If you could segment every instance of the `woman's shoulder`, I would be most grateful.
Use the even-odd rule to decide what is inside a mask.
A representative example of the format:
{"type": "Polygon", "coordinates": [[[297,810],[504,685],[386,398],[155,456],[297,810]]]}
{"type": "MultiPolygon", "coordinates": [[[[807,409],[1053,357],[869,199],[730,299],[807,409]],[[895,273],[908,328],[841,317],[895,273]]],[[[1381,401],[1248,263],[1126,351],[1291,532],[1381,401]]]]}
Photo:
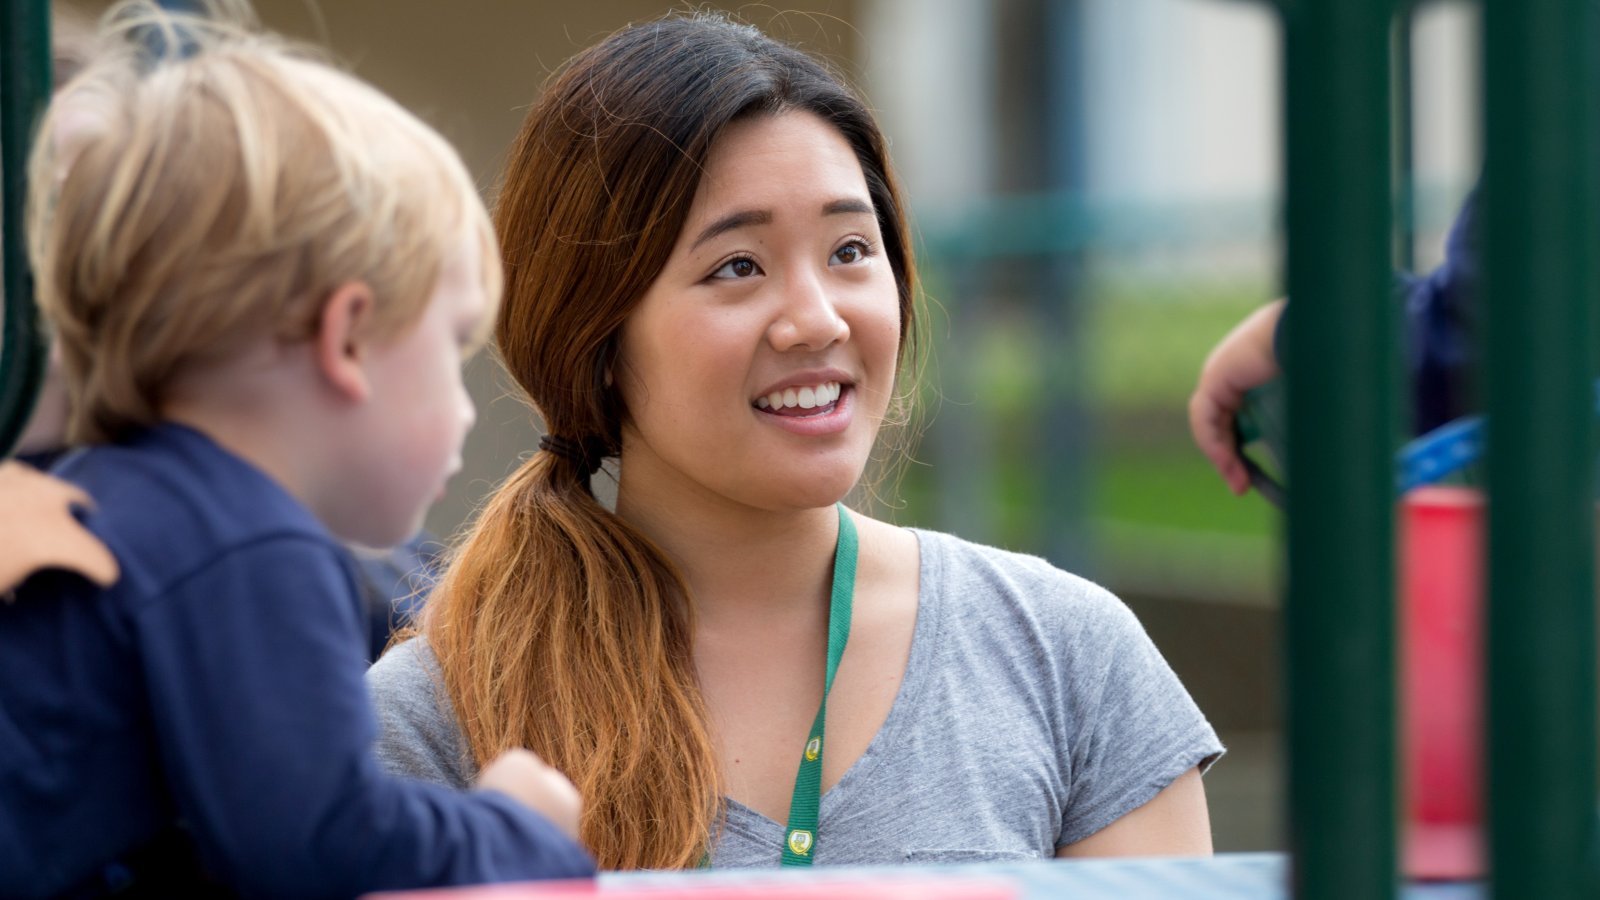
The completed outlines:
{"type": "Polygon", "coordinates": [[[382,722],[386,728],[402,723],[410,730],[440,731],[455,727],[454,721],[438,662],[426,638],[418,636],[391,647],[367,670],[367,681],[369,692],[382,722]]]}
{"type": "Polygon", "coordinates": [[[368,670],[367,675],[368,684],[374,693],[383,692],[411,693],[425,686],[431,691],[440,684],[440,671],[437,660],[426,638],[421,636],[416,636],[388,648],[368,670]]]}
{"type": "Polygon", "coordinates": [[[415,637],[390,648],[367,672],[368,687],[381,729],[374,751],[380,761],[391,773],[466,788],[476,773],[444,685],[440,667],[425,637],[415,637]]]}
{"type": "Polygon", "coordinates": [[[919,592],[925,608],[939,610],[939,618],[962,622],[966,634],[990,634],[993,640],[1034,642],[1054,648],[1114,646],[1146,639],[1143,625],[1120,598],[1092,580],[1067,571],[1038,556],[977,543],[947,533],[914,530],[922,549],[922,584],[919,592]]]}
{"type": "Polygon", "coordinates": [[[1081,609],[1126,609],[1121,601],[1108,590],[1089,579],[1062,569],[1040,556],[977,543],[948,533],[911,528],[921,547],[925,589],[934,588],[950,596],[970,598],[998,596],[1043,609],[1075,607],[1081,609]]]}

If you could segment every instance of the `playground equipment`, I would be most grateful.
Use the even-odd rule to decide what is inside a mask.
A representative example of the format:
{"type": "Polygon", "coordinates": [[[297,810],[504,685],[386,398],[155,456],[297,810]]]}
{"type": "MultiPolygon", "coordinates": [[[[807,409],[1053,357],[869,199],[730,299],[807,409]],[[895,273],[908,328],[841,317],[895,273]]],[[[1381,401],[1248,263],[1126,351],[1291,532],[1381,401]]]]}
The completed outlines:
{"type": "MultiPolygon", "coordinates": [[[[1579,897],[1595,894],[1595,747],[1592,416],[1595,184],[1593,11],[1580,0],[1484,3],[1485,170],[1482,198],[1484,364],[1488,457],[1486,661],[1488,861],[1495,896],[1579,897]]],[[[1397,5],[1380,0],[1295,0],[1282,4],[1286,47],[1288,290],[1297,307],[1287,335],[1289,588],[1285,611],[1288,651],[1291,828],[1296,890],[1303,897],[1393,896],[1396,888],[1393,563],[1394,325],[1386,303],[1391,227],[1388,34],[1397,5]]]]}
{"type": "Polygon", "coordinates": [[[1403,803],[1402,870],[1409,876],[1434,879],[1483,876],[1483,834],[1482,759],[1478,749],[1482,732],[1481,597],[1483,498],[1475,489],[1459,487],[1419,487],[1402,499],[1400,529],[1401,726],[1403,803]]]}
{"type": "Polygon", "coordinates": [[[0,226],[4,227],[3,286],[5,301],[0,316],[0,453],[8,453],[23,431],[43,381],[45,350],[32,298],[32,281],[20,227],[25,196],[26,162],[34,124],[42,113],[50,87],[49,3],[44,0],[5,0],[4,45],[0,50],[0,160],[3,164],[3,188],[0,192],[0,226]]]}

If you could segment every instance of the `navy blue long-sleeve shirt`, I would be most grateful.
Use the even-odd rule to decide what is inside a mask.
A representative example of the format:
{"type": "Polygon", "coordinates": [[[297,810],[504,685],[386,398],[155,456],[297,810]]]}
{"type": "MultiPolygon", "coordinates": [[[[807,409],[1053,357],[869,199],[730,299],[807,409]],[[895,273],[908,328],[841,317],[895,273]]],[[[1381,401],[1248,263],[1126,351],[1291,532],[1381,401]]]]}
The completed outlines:
{"type": "Polygon", "coordinates": [[[83,519],[117,556],[123,577],[107,591],[65,572],[44,572],[21,585],[12,603],[0,603],[0,896],[46,896],[83,881],[106,863],[182,826],[209,877],[249,896],[347,897],[369,890],[593,874],[586,853],[547,821],[504,795],[485,791],[462,793],[386,775],[369,752],[377,730],[364,681],[364,628],[354,573],[341,547],[301,505],[263,474],[194,430],[164,424],[123,445],[95,447],[63,462],[56,473],[84,488],[97,504],[83,519]]]}
{"type": "Polygon", "coordinates": [[[1477,226],[1475,220],[1476,190],[1467,196],[1447,237],[1444,261],[1427,275],[1401,274],[1396,285],[1405,305],[1406,356],[1411,382],[1415,432],[1421,435],[1476,409],[1472,372],[1475,356],[1474,336],[1477,329],[1476,293],[1480,279],[1477,226]]]}
{"type": "MultiPolygon", "coordinates": [[[[1474,190],[1465,200],[1447,237],[1443,262],[1428,274],[1395,273],[1393,289],[1403,309],[1405,361],[1412,408],[1413,434],[1423,434],[1476,410],[1472,372],[1477,315],[1475,295],[1480,278],[1474,190]]],[[[1292,306],[1291,302],[1280,319],[1274,338],[1275,351],[1281,361],[1286,326],[1292,306]]]]}

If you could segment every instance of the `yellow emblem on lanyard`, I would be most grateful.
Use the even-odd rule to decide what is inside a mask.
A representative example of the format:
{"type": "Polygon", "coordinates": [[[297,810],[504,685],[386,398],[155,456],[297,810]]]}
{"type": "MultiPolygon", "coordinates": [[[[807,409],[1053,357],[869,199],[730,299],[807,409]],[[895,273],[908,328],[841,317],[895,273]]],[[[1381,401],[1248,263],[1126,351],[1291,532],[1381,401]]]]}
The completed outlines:
{"type": "Polygon", "coordinates": [[[804,756],[807,761],[814,761],[819,757],[821,750],[821,742],[822,740],[820,736],[814,736],[806,743],[804,751],[804,756]]]}
{"type": "Polygon", "coordinates": [[[814,841],[812,832],[800,829],[795,829],[788,835],[788,846],[791,851],[798,856],[807,856],[812,848],[814,841]]]}

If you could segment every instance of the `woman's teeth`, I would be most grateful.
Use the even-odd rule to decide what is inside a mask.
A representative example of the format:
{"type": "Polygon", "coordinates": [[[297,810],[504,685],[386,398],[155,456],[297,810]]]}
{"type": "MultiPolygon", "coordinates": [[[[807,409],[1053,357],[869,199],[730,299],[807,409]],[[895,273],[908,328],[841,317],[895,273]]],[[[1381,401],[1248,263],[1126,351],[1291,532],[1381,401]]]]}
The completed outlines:
{"type": "Polygon", "coordinates": [[[827,406],[840,398],[842,388],[838,382],[829,382],[815,387],[788,388],[782,391],[777,391],[757,399],[755,405],[760,409],[780,410],[790,408],[810,409],[827,406]]]}

